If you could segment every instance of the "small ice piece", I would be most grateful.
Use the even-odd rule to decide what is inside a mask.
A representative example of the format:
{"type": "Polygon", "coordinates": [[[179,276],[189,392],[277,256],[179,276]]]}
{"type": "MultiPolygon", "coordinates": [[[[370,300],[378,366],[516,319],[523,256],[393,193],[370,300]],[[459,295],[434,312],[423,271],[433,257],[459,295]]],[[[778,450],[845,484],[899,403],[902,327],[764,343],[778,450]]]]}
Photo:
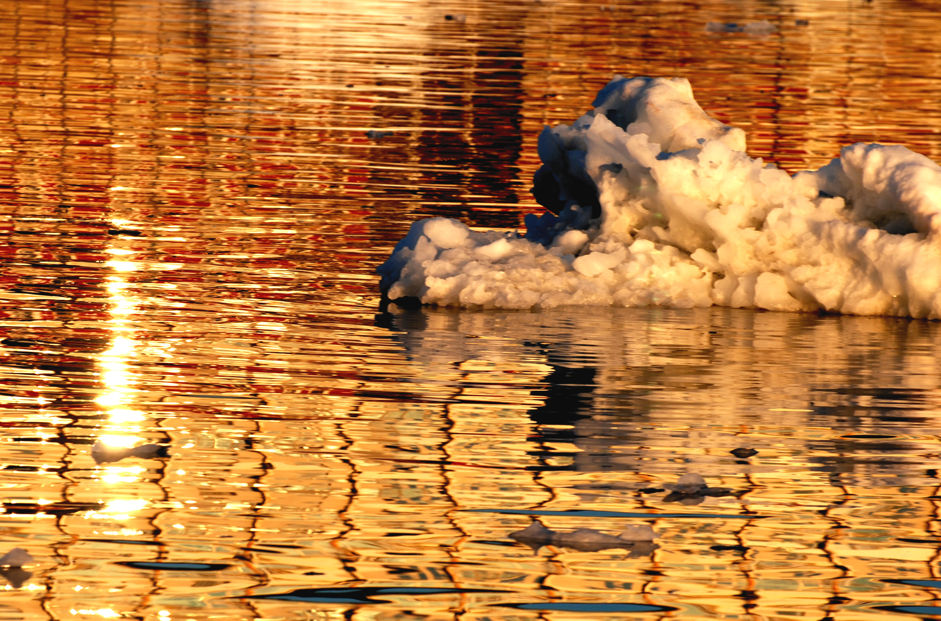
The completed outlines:
{"type": "Polygon", "coordinates": [[[34,562],[34,558],[24,549],[19,547],[14,547],[6,553],[0,556],[0,567],[21,567],[34,562]]]}
{"type": "Polygon", "coordinates": [[[438,248],[446,249],[455,248],[462,245],[468,237],[470,233],[469,228],[456,220],[440,217],[429,219],[423,230],[424,235],[438,248]]]}
{"type": "Polygon", "coordinates": [[[626,526],[618,535],[621,540],[635,542],[653,541],[656,537],[656,533],[650,525],[644,524],[634,524],[626,526]]]}
{"type": "Polygon", "coordinates": [[[577,257],[573,263],[573,268],[582,275],[589,277],[595,277],[600,275],[613,268],[620,262],[619,258],[613,255],[600,252],[593,252],[577,257]]]}
{"type": "Polygon", "coordinates": [[[496,262],[504,259],[513,253],[513,247],[509,240],[505,238],[500,238],[486,245],[478,247],[474,251],[477,256],[492,262],[496,262]]]}
{"type": "Polygon", "coordinates": [[[534,551],[538,551],[539,548],[552,542],[555,532],[548,528],[539,519],[534,519],[532,523],[526,528],[509,534],[510,538],[530,546],[534,551]]]}
{"type": "Polygon", "coordinates": [[[704,501],[706,497],[710,497],[734,495],[733,491],[727,488],[715,487],[709,487],[703,477],[696,473],[685,473],[679,477],[677,483],[664,485],[671,492],[664,498],[664,502],[679,502],[683,504],[698,504],[704,501]]]}
{"type": "Polygon", "coordinates": [[[619,548],[629,550],[631,556],[648,554],[656,548],[652,543],[657,535],[649,525],[629,525],[618,535],[613,535],[589,528],[581,528],[570,531],[555,531],[548,528],[537,518],[525,529],[510,533],[510,538],[530,546],[536,551],[543,546],[550,545],[588,552],[619,548]]]}
{"type": "Polygon", "coordinates": [[[34,564],[35,560],[25,549],[19,547],[15,547],[0,557],[0,575],[14,588],[18,589],[32,577],[33,573],[23,569],[24,565],[34,564]]]}
{"type": "Polygon", "coordinates": [[[575,256],[589,240],[588,234],[581,230],[575,229],[571,229],[556,237],[552,245],[560,254],[570,254],[575,256]]]}
{"type": "Polygon", "coordinates": [[[685,473],[679,477],[677,483],[665,486],[672,491],[690,495],[702,493],[709,487],[702,476],[696,473],[685,473]]]}
{"type": "Polygon", "coordinates": [[[98,463],[111,463],[119,461],[129,457],[136,457],[146,459],[161,457],[166,457],[168,453],[168,449],[165,445],[150,443],[131,447],[112,444],[106,440],[98,439],[92,447],[91,452],[92,458],[98,463]]]}
{"type": "Polygon", "coordinates": [[[551,542],[555,545],[582,551],[591,552],[614,548],[622,548],[630,545],[626,541],[616,536],[608,534],[589,528],[581,528],[573,531],[556,533],[551,542]]]}

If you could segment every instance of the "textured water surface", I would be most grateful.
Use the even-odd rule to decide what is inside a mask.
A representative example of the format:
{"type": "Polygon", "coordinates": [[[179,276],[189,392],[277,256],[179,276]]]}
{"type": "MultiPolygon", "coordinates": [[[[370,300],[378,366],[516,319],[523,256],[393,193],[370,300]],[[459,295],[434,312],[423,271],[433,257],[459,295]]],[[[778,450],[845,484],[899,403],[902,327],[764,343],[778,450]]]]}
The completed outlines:
{"type": "Polygon", "coordinates": [[[380,307],[374,271],[416,217],[447,214],[479,227],[515,228],[537,206],[528,193],[540,128],[576,118],[614,73],[688,76],[704,109],[748,132],[751,152],[790,170],[818,167],[856,140],[897,142],[941,160],[937,18],[929,2],[788,2],[264,2],[7,1],[0,13],[0,335],[0,555],[20,547],[30,556],[2,558],[0,619],[461,619],[708,618],[909,619],[941,614],[941,326],[931,322],[727,310],[585,309],[509,313],[380,307]],[[594,535],[616,535],[631,525],[651,525],[656,538],[612,547],[584,544],[594,535]],[[511,536],[536,521],[565,537],[527,543],[511,536]],[[707,487],[675,489],[682,475],[701,475],[707,487]]]}

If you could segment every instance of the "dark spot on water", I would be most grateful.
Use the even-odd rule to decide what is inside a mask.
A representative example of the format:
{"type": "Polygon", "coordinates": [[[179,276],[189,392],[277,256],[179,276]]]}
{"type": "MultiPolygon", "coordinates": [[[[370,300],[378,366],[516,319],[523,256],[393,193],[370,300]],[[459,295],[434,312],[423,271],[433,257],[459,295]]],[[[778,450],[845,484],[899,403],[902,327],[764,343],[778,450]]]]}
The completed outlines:
{"type": "Polygon", "coordinates": [[[261,550],[266,551],[269,549],[286,549],[290,550],[301,549],[305,549],[305,546],[294,544],[283,544],[268,543],[261,547],[242,548],[246,550],[257,551],[261,550]]]}
{"type": "Polygon", "coordinates": [[[535,603],[502,604],[502,606],[524,610],[569,612],[588,613],[613,613],[666,612],[679,610],[673,607],[646,604],[591,602],[539,602],[535,603]]]}
{"type": "Polygon", "coordinates": [[[26,515],[46,514],[57,516],[67,515],[84,511],[90,511],[99,509],[104,505],[100,503],[62,502],[39,504],[41,503],[25,503],[3,502],[3,511],[9,514],[26,515]]]}
{"type": "MultiPolygon", "coordinates": [[[[68,444],[73,445],[93,445],[98,439],[94,437],[72,437],[68,439],[68,444]]],[[[50,439],[51,442],[56,440],[50,439]]]]}
{"type": "Polygon", "coordinates": [[[941,607],[935,606],[913,605],[880,605],[872,609],[922,616],[930,615],[935,616],[941,615],[941,607]]]}
{"type": "Polygon", "coordinates": [[[505,547],[514,547],[514,544],[507,541],[501,540],[477,540],[474,542],[485,545],[489,545],[505,547]]]}
{"type": "Polygon", "coordinates": [[[225,563],[172,562],[160,561],[121,561],[116,564],[138,569],[160,571],[217,571],[225,569],[232,565],[225,563]]]}
{"type": "Polygon", "coordinates": [[[941,589],[941,580],[919,579],[884,579],[883,581],[887,583],[896,584],[936,589],[941,589]]]}
{"type": "MultiPolygon", "coordinates": [[[[934,546],[937,545],[938,541],[934,539],[907,538],[897,538],[896,540],[900,542],[922,544],[926,544],[934,546]]],[[[889,582],[893,582],[893,580],[885,580],[889,582]]],[[[937,499],[941,499],[941,497],[934,497],[937,499]]]]}
{"type": "Polygon", "coordinates": [[[768,516],[752,513],[728,514],[703,512],[691,513],[655,512],[627,512],[596,510],[536,510],[514,509],[498,509],[463,509],[462,511],[477,513],[492,513],[506,515],[549,516],[588,517],[598,517],[654,518],[701,519],[761,519],[768,516]]]}
{"type": "Polygon", "coordinates": [[[162,545],[160,542],[148,540],[129,540],[121,539],[99,538],[90,538],[85,540],[88,541],[99,542],[104,543],[126,545],[151,546],[157,546],[162,545]]]}
{"type": "Polygon", "coordinates": [[[369,604],[370,603],[389,603],[381,596],[392,595],[413,595],[411,596],[447,594],[488,593],[505,593],[509,591],[481,589],[437,588],[415,587],[349,587],[347,588],[302,588],[287,592],[246,596],[250,599],[265,599],[304,602],[369,604]]]}

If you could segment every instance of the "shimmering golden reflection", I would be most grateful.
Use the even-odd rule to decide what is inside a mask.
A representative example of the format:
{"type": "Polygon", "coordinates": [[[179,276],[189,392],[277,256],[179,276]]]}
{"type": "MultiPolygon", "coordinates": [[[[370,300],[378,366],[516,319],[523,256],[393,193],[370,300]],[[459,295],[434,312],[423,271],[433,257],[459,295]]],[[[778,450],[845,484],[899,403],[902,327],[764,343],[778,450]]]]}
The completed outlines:
{"type": "Polygon", "coordinates": [[[0,360],[2,547],[27,549],[36,562],[1,568],[11,618],[351,618],[580,618],[648,613],[689,618],[912,619],[902,606],[938,607],[938,576],[941,335],[933,323],[742,312],[584,309],[540,313],[378,312],[374,269],[417,216],[444,213],[476,225],[513,229],[535,205],[529,194],[541,126],[571,121],[614,73],[689,76],[704,108],[749,132],[751,151],[793,169],[819,166],[855,139],[900,142],[939,160],[937,94],[941,76],[933,12],[902,2],[725,2],[357,3],[232,2],[225,4],[156,0],[135,6],[66,0],[58,4],[15,3],[4,13],[0,81],[1,246],[0,360]],[[526,546],[509,537],[536,518],[557,532],[580,533],[589,543],[526,546]],[[591,547],[633,524],[655,529],[654,546],[591,547]],[[762,21],[775,26],[766,36],[708,31],[707,23],[762,21]],[[684,473],[704,476],[709,494],[677,494],[673,488],[684,473]],[[735,447],[758,451],[745,459],[730,454],[735,447]]]}

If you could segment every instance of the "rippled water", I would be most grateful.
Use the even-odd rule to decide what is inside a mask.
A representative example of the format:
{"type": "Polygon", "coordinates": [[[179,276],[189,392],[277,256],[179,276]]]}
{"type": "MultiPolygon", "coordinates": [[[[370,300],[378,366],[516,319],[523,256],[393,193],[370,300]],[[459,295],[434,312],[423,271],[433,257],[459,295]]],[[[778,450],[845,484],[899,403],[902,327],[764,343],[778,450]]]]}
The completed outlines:
{"type": "Polygon", "coordinates": [[[1,619],[580,619],[588,617],[884,619],[941,616],[941,325],[930,322],[727,310],[575,309],[533,314],[380,308],[374,271],[415,218],[436,213],[478,226],[513,228],[537,206],[528,193],[540,127],[574,119],[613,73],[688,76],[704,109],[747,130],[752,152],[791,170],[819,166],[856,139],[900,143],[941,160],[941,68],[935,7],[929,2],[644,2],[277,2],[8,0],[0,13],[0,261],[0,503],[0,554],[22,547],[31,559],[2,559],[1,619]],[[581,528],[609,535],[641,523],[654,527],[655,541],[597,548],[570,534],[581,528]],[[510,537],[536,520],[563,537],[526,542],[510,537]],[[700,474],[708,486],[685,493],[672,488],[683,474],[700,474]],[[773,27],[752,35],[727,25],[764,21],[773,27]]]}

